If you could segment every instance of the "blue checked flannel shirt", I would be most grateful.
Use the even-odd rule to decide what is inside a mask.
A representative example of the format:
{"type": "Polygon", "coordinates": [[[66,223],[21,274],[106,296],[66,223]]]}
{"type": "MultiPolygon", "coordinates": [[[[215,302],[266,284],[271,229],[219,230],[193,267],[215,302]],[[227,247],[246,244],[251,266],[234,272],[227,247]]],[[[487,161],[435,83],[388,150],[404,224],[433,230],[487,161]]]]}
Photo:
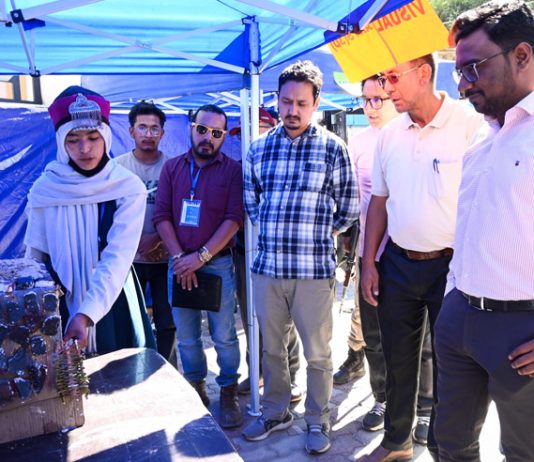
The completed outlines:
{"type": "Polygon", "coordinates": [[[324,279],[333,277],[336,265],[333,230],[344,231],[354,223],[358,216],[358,200],[357,183],[345,142],[321,126],[311,124],[301,136],[293,140],[286,136],[285,131],[281,125],[273,129],[264,136],[253,142],[247,155],[244,182],[244,197],[245,207],[253,224],[259,223],[258,252],[253,264],[252,272],[276,278],[291,279],[324,279]]]}

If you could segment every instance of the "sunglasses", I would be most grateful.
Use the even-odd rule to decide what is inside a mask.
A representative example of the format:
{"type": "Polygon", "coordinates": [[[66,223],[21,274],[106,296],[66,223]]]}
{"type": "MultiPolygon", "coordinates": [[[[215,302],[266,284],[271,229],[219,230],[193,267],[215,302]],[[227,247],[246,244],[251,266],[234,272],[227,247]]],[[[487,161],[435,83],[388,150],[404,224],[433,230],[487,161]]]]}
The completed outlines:
{"type": "Polygon", "coordinates": [[[372,109],[378,110],[382,108],[383,106],[383,102],[390,99],[389,97],[382,98],[382,97],[375,96],[375,97],[370,98],[362,97],[358,97],[356,101],[357,101],[358,108],[359,107],[363,109],[367,107],[367,105],[370,105],[372,109]]]}
{"type": "Polygon", "coordinates": [[[209,131],[212,137],[216,139],[220,139],[226,132],[226,130],[213,128],[197,123],[193,122],[191,126],[195,127],[196,131],[199,135],[203,135],[207,133],[209,131]]]}
{"type": "Polygon", "coordinates": [[[378,77],[378,83],[384,90],[386,82],[388,82],[392,85],[397,85],[399,82],[401,77],[415,70],[419,69],[422,65],[421,65],[411,68],[403,72],[395,72],[387,74],[383,74],[378,77]]]}
{"type": "Polygon", "coordinates": [[[143,136],[147,136],[149,134],[152,136],[157,136],[161,135],[162,131],[162,128],[155,126],[153,126],[149,127],[145,125],[140,125],[136,127],[135,126],[135,130],[139,135],[143,136]]]}
{"type": "Polygon", "coordinates": [[[466,81],[470,83],[474,83],[480,78],[479,74],[478,67],[484,63],[496,57],[507,53],[516,47],[512,47],[474,63],[468,64],[456,69],[456,72],[459,78],[463,77],[466,81]]]}

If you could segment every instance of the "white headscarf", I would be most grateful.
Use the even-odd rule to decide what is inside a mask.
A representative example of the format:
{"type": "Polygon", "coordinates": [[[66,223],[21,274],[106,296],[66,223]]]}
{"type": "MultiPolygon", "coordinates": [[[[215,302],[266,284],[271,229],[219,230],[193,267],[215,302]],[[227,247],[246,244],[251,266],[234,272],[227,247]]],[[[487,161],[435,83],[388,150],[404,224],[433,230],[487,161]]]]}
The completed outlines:
{"type": "MultiPolygon", "coordinates": [[[[28,218],[28,227],[25,239],[25,245],[50,255],[51,263],[60,280],[67,290],[66,300],[71,318],[77,313],[89,289],[90,281],[99,260],[98,241],[98,204],[106,201],[123,199],[133,195],[146,195],[146,188],[138,178],[126,169],[110,160],[100,172],[93,176],[86,177],[78,173],[68,164],[69,158],[64,146],[65,138],[72,128],[72,123],[68,122],[59,128],[56,135],[58,147],[56,161],[51,161],[29,191],[27,208],[28,218]]],[[[104,138],[107,153],[111,145],[111,132],[108,124],[103,124],[98,130],[104,138]]],[[[138,242],[126,245],[124,259],[133,261],[138,242]]],[[[94,340],[94,329],[90,333],[90,347],[94,340]]],[[[124,281],[129,270],[129,265],[124,275],[124,281]]],[[[140,237],[130,236],[134,241],[140,237]]],[[[110,310],[111,306],[106,307],[106,312],[110,310]]],[[[95,323],[100,319],[92,319],[95,323]]]]}

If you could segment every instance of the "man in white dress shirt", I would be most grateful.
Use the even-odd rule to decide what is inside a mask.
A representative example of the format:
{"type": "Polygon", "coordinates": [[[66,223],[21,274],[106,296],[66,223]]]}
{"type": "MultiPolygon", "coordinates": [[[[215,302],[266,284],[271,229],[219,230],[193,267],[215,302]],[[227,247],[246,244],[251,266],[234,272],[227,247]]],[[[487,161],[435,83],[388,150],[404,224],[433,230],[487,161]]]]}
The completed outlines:
{"type": "MultiPolygon", "coordinates": [[[[481,117],[464,103],[455,101],[434,89],[435,64],[431,54],[399,65],[383,73],[380,80],[400,115],[381,130],[375,153],[372,178],[372,197],[368,208],[361,280],[363,296],[372,305],[377,306],[382,345],[386,367],[386,397],[385,434],[380,446],[360,461],[369,462],[388,462],[396,460],[409,460],[413,455],[412,431],[423,333],[427,315],[432,330],[443,299],[449,263],[452,256],[456,212],[463,154],[472,143],[483,121],[481,117]],[[378,264],[375,258],[386,230],[390,237],[378,264]]],[[[436,446],[433,438],[431,417],[429,425],[428,446],[435,454],[436,446]]]]}
{"type": "Polygon", "coordinates": [[[478,437],[491,399],[495,401],[500,420],[502,448],[508,462],[534,461],[533,417],[534,413],[534,46],[534,14],[524,3],[515,0],[508,2],[490,2],[460,15],[451,32],[457,45],[456,65],[460,76],[459,89],[490,122],[491,130],[487,138],[466,152],[460,192],[454,252],[444,303],[436,324],[436,353],[439,370],[437,415],[435,428],[440,461],[480,461],[478,437]]]}

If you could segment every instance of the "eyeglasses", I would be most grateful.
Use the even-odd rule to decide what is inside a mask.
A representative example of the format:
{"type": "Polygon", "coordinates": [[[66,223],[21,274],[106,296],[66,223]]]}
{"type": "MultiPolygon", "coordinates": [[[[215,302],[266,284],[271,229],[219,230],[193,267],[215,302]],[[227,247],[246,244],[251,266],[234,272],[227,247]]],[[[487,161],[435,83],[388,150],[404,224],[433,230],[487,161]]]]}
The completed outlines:
{"type": "Polygon", "coordinates": [[[365,109],[369,103],[372,109],[378,110],[382,108],[383,106],[383,102],[390,99],[389,97],[382,98],[382,97],[375,96],[375,97],[370,98],[362,97],[358,97],[356,101],[359,108],[365,109]]]}
{"type": "Polygon", "coordinates": [[[216,139],[220,139],[226,132],[226,130],[213,128],[197,123],[193,122],[191,126],[195,127],[197,133],[201,135],[205,134],[209,131],[212,137],[216,139]]]}
{"type": "Polygon", "coordinates": [[[498,53],[483,59],[477,62],[465,65],[455,70],[457,74],[460,79],[463,77],[467,82],[471,83],[475,83],[480,77],[478,67],[482,64],[496,57],[507,53],[516,47],[512,47],[504,50],[498,53]]]}
{"type": "Polygon", "coordinates": [[[383,74],[378,77],[378,82],[381,87],[385,88],[386,81],[393,85],[397,85],[399,82],[401,77],[411,72],[420,68],[423,64],[412,68],[411,68],[403,72],[395,72],[387,74],[383,74]]]}
{"type": "Polygon", "coordinates": [[[157,126],[153,126],[149,127],[145,125],[140,125],[136,127],[135,126],[135,130],[139,135],[144,136],[148,136],[146,135],[150,134],[150,136],[157,136],[161,135],[162,131],[162,128],[157,126]]]}

